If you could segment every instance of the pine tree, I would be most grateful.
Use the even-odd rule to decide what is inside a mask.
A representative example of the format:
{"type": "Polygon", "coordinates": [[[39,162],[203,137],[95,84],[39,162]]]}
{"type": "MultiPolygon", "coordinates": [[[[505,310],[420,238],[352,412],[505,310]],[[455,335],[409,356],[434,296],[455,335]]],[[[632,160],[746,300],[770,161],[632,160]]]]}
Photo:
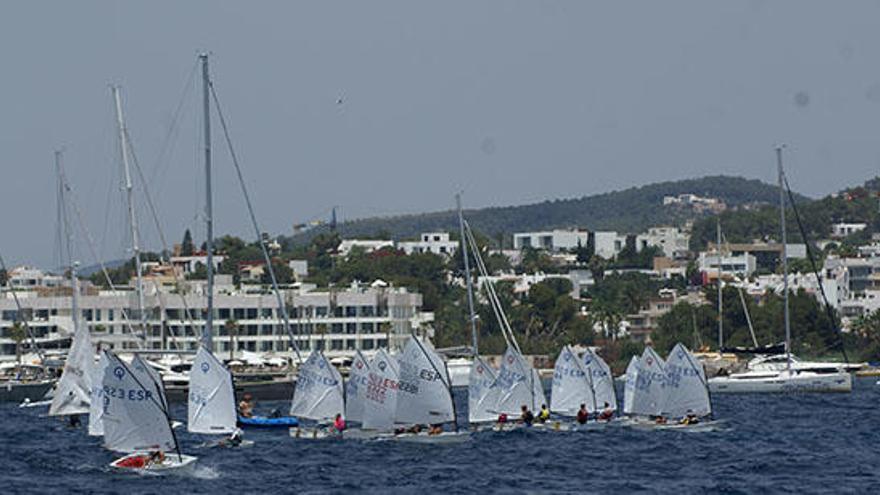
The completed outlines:
{"type": "Polygon", "coordinates": [[[185,232],[181,246],[181,254],[184,256],[189,256],[193,255],[194,247],[191,233],[188,228],[185,232]]]}

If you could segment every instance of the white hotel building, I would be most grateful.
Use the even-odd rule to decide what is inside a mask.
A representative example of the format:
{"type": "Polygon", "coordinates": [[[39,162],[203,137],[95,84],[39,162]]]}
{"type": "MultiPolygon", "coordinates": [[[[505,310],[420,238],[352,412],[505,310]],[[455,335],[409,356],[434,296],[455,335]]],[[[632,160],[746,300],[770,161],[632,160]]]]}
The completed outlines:
{"type": "MultiPolygon", "coordinates": [[[[415,330],[420,330],[432,321],[433,314],[421,312],[422,295],[399,288],[371,287],[354,287],[343,290],[329,291],[285,290],[283,295],[299,350],[323,349],[329,357],[351,355],[356,349],[368,351],[382,347],[397,347],[415,330]]],[[[218,290],[214,300],[214,352],[228,355],[234,339],[236,350],[289,355],[293,352],[275,297],[271,292],[258,294],[218,290]],[[233,338],[226,324],[230,319],[236,322],[233,338]]],[[[147,337],[143,348],[196,350],[204,323],[206,299],[198,290],[185,296],[165,290],[145,295],[147,337]],[[185,308],[189,308],[192,319],[187,318],[185,308]]],[[[138,349],[140,340],[132,334],[124,313],[129,310],[135,331],[139,333],[140,323],[134,314],[137,299],[131,290],[115,292],[103,291],[94,295],[82,295],[79,299],[82,321],[89,327],[94,342],[111,349],[138,349]]],[[[23,315],[40,346],[47,349],[68,347],[73,328],[70,296],[40,296],[37,292],[17,291],[23,315]]],[[[15,344],[10,329],[19,318],[17,307],[11,293],[5,291],[0,298],[0,360],[15,359],[15,344]]],[[[22,343],[29,349],[29,337],[22,343]]]]}

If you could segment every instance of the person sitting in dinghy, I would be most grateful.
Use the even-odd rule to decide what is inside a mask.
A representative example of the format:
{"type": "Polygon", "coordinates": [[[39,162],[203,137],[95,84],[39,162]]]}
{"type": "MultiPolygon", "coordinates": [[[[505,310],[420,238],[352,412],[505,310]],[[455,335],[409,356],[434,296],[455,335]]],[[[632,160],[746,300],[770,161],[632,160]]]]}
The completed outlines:
{"type": "Polygon", "coordinates": [[[579,424],[586,424],[589,418],[589,414],[586,408],[585,404],[581,404],[579,409],[577,413],[576,420],[579,424]]]}
{"type": "Polygon", "coordinates": [[[439,435],[443,433],[443,429],[442,424],[432,424],[428,432],[428,435],[439,435]]]}
{"type": "Polygon", "coordinates": [[[337,414],[334,420],[333,427],[334,433],[338,434],[342,434],[342,433],[346,428],[346,424],[341,414],[337,414]]]}
{"type": "Polygon", "coordinates": [[[542,404],[541,409],[537,416],[537,420],[542,424],[549,420],[550,418],[550,412],[546,404],[542,404]]]}
{"type": "Polygon", "coordinates": [[[502,426],[508,423],[508,417],[506,413],[501,413],[498,418],[496,423],[500,426],[502,426]]]}
{"type": "Polygon", "coordinates": [[[604,402],[603,411],[599,414],[597,419],[600,421],[609,421],[613,418],[614,412],[611,408],[608,402],[604,402]]]}
{"type": "Polygon", "coordinates": [[[253,416],[253,405],[252,398],[251,394],[247,393],[243,396],[243,400],[239,404],[239,415],[245,418],[249,418],[253,416]]]}
{"type": "Polygon", "coordinates": [[[522,405],[521,408],[522,412],[521,415],[520,420],[524,425],[528,426],[532,426],[533,422],[534,422],[535,418],[534,414],[530,411],[526,405],[522,405]]]}
{"type": "Polygon", "coordinates": [[[688,410],[686,416],[680,420],[680,424],[685,425],[694,425],[699,423],[700,419],[694,414],[692,410],[688,410]]]}

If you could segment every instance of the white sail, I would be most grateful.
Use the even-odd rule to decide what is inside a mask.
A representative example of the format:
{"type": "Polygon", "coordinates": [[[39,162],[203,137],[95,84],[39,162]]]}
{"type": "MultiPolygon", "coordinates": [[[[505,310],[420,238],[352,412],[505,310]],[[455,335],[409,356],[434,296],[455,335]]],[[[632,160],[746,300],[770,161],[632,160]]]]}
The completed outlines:
{"type": "Polygon", "coordinates": [[[384,350],[380,349],[369,365],[368,382],[364,396],[364,415],[362,423],[363,428],[368,430],[389,431],[393,429],[398,397],[398,369],[396,361],[388,356],[384,350]]]}
{"type": "Polygon", "coordinates": [[[359,350],[355,354],[351,366],[348,379],[345,383],[345,417],[347,421],[351,421],[362,422],[364,411],[364,397],[368,383],[368,376],[369,366],[366,360],[359,350]]]}
{"type": "Polygon", "coordinates": [[[103,421],[103,416],[107,408],[109,398],[105,397],[103,386],[103,378],[106,371],[110,365],[110,361],[106,354],[102,352],[97,365],[93,366],[91,370],[92,379],[92,387],[90,401],[89,415],[88,434],[92,436],[101,436],[104,434],[103,421]]]}
{"type": "Polygon", "coordinates": [[[490,422],[496,419],[497,415],[493,413],[494,409],[494,404],[488,405],[487,397],[496,378],[494,370],[489,366],[478,356],[474,356],[473,362],[469,376],[468,393],[468,410],[470,423],[490,422]]]}
{"type": "Polygon", "coordinates": [[[207,348],[200,346],[189,374],[188,407],[188,419],[187,428],[189,432],[207,434],[229,434],[236,431],[237,413],[231,373],[223,365],[207,348]]]}
{"type": "Polygon", "coordinates": [[[543,387],[543,383],[537,370],[530,366],[531,372],[532,400],[531,411],[538,411],[542,408],[546,407],[547,403],[543,387]]]}
{"type": "Polygon", "coordinates": [[[342,377],[336,369],[326,358],[321,351],[314,350],[298,370],[296,386],[291,404],[290,414],[299,418],[321,421],[333,420],[337,414],[344,413],[344,393],[342,377]]]}
{"type": "Polygon", "coordinates": [[[154,387],[150,390],[155,393],[160,399],[160,403],[167,412],[168,408],[168,403],[165,390],[164,383],[160,374],[157,369],[139,355],[137,353],[133,359],[131,365],[139,371],[143,371],[149,375],[151,379],[150,384],[154,387]]]}
{"type": "Polygon", "coordinates": [[[589,377],[579,362],[579,358],[571,348],[566,345],[562,349],[555,363],[551,392],[550,410],[564,416],[576,416],[582,404],[586,404],[589,409],[595,411],[596,408],[592,390],[588,381],[589,377]]]}
{"type": "Polygon", "coordinates": [[[655,416],[660,415],[665,402],[664,397],[665,373],[663,361],[651,347],[646,347],[638,363],[638,370],[632,400],[632,414],[648,416],[655,416]]]}
{"type": "Polygon", "coordinates": [[[588,348],[580,361],[589,375],[589,380],[595,401],[593,404],[587,403],[587,410],[592,413],[601,411],[605,409],[605,402],[612,411],[617,410],[617,401],[613,376],[610,368],[604,360],[594,352],[588,348]]]}
{"type": "Polygon", "coordinates": [[[449,378],[445,363],[428,341],[410,337],[402,352],[398,357],[399,373],[399,384],[395,420],[398,424],[432,424],[452,422],[455,418],[449,378]]]}
{"type": "Polygon", "coordinates": [[[625,373],[626,378],[624,392],[624,403],[623,412],[626,414],[633,414],[633,400],[639,369],[639,360],[638,356],[632,356],[625,373]]]}
{"type": "Polygon", "coordinates": [[[671,418],[681,418],[690,413],[700,416],[705,416],[711,414],[711,404],[704,370],[702,365],[698,362],[684,345],[678,343],[671,351],[665,364],[666,378],[666,397],[663,409],[663,414],[671,418]]]}
{"type": "Polygon", "coordinates": [[[103,419],[104,429],[104,444],[107,449],[122,452],[129,452],[158,450],[169,451],[175,449],[175,441],[168,421],[167,412],[154,391],[156,386],[150,373],[142,364],[127,365],[112,353],[105,353],[110,361],[102,380],[108,403],[103,419]]]}
{"type": "Polygon", "coordinates": [[[497,414],[520,415],[523,404],[534,411],[545,401],[540,385],[540,380],[535,380],[532,368],[521,354],[509,345],[503,357],[499,372],[487,398],[494,399],[493,412],[497,414]]]}
{"type": "Polygon", "coordinates": [[[84,414],[89,412],[89,408],[92,384],[92,368],[94,364],[94,354],[88,329],[84,325],[77,328],[65,364],[62,374],[57,384],[49,410],[49,416],[84,414]]]}

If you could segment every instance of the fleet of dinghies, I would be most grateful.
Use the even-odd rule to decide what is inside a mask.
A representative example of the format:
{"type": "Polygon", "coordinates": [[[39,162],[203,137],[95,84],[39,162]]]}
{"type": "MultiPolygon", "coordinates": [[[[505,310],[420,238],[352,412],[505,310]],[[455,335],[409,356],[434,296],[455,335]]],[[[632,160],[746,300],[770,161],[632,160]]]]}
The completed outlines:
{"type": "Polygon", "coordinates": [[[553,413],[566,417],[573,417],[577,415],[582,405],[591,416],[607,409],[615,411],[617,407],[616,395],[611,371],[605,361],[589,348],[580,356],[569,346],[564,346],[556,361],[552,384],[550,409],[553,413]]]}

